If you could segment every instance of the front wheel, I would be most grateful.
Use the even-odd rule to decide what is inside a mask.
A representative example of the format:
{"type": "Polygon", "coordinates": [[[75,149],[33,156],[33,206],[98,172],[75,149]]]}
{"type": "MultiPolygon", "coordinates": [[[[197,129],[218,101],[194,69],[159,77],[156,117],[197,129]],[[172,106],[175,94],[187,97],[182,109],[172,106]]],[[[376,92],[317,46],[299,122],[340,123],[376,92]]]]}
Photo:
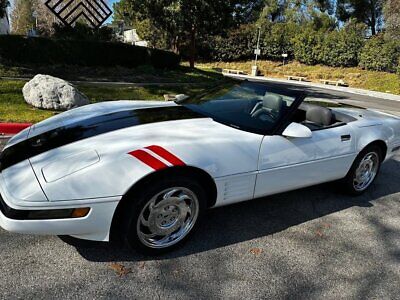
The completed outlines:
{"type": "Polygon", "coordinates": [[[169,251],[183,243],[194,230],[202,213],[205,209],[205,192],[201,186],[196,182],[188,178],[176,178],[153,183],[146,188],[136,200],[137,204],[132,209],[126,237],[129,246],[143,253],[152,255],[159,254],[169,251]]]}
{"type": "Polygon", "coordinates": [[[372,145],[363,150],[356,159],[347,175],[344,180],[344,184],[345,190],[349,193],[353,195],[360,195],[366,191],[372,184],[376,178],[379,172],[382,160],[382,151],[378,146],[372,145]]]}

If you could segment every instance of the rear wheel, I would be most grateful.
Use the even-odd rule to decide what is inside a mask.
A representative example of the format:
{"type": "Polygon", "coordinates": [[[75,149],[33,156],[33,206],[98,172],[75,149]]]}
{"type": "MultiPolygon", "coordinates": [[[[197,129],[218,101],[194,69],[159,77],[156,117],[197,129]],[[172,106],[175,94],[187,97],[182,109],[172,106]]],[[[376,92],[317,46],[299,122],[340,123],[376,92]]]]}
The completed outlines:
{"type": "Polygon", "coordinates": [[[353,195],[360,195],[366,191],[372,184],[376,178],[379,172],[382,160],[382,150],[378,146],[372,145],[364,149],[359,155],[353,164],[349,172],[343,181],[346,192],[347,192],[353,195]]]}
{"type": "Polygon", "coordinates": [[[134,205],[129,213],[128,227],[126,233],[126,240],[129,246],[145,254],[161,254],[171,250],[180,245],[187,239],[194,230],[206,206],[205,190],[195,181],[189,178],[177,177],[176,178],[150,183],[136,200],[134,205]]]}

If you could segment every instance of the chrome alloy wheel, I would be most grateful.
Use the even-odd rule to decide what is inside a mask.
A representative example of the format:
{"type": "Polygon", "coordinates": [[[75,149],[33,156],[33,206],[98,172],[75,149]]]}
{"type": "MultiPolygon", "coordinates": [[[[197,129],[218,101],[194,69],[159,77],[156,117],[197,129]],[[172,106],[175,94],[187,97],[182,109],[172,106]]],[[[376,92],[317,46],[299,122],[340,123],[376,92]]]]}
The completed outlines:
{"type": "Polygon", "coordinates": [[[370,152],[364,156],[355,172],[355,177],[353,180],[353,185],[355,190],[360,192],[366,190],[374,180],[377,174],[379,167],[379,158],[378,154],[374,152],[370,152]]]}
{"type": "Polygon", "coordinates": [[[169,247],[179,242],[190,232],[197,220],[199,213],[199,202],[197,196],[189,189],[181,187],[174,187],[163,191],[154,196],[145,206],[140,213],[137,223],[137,233],[140,241],[147,247],[158,249],[169,247]]]}

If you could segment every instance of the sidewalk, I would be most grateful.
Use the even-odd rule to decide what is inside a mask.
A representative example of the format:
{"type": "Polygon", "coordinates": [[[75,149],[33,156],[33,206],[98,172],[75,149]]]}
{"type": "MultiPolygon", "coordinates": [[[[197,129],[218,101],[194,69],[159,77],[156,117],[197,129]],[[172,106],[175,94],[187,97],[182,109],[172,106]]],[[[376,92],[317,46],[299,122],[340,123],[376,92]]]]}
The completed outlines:
{"type": "Polygon", "coordinates": [[[311,87],[322,88],[328,90],[333,90],[335,91],[349,93],[362,96],[366,96],[383,99],[391,101],[400,101],[400,95],[397,95],[386,93],[360,89],[348,87],[342,87],[327,85],[311,82],[288,81],[289,80],[267,77],[261,77],[263,76],[255,77],[247,75],[224,74],[225,76],[233,78],[254,80],[271,82],[287,84],[292,84],[306,86],[311,87]]]}

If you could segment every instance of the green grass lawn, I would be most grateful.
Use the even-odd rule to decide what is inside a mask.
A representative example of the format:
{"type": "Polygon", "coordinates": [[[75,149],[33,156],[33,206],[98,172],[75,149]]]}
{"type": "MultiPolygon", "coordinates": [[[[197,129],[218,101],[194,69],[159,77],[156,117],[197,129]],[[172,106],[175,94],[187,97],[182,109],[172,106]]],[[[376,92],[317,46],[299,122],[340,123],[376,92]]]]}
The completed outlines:
{"type": "Polygon", "coordinates": [[[26,104],[22,96],[21,90],[25,83],[26,82],[20,81],[0,81],[0,121],[13,122],[30,122],[34,123],[52,116],[54,115],[54,112],[39,110],[33,108],[26,104]]]}
{"type": "MultiPolygon", "coordinates": [[[[209,89],[213,85],[209,83],[205,84],[175,86],[157,86],[141,87],[125,85],[121,86],[102,84],[79,84],[77,88],[89,97],[91,103],[116,100],[164,100],[163,94],[178,94],[183,93],[189,95],[195,95],[203,92],[209,89]]],[[[25,81],[10,81],[0,80],[0,122],[23,122],[36,123],[59,113],[54,111],[47,111],[34,108],[25,103],[22,95],[22,91],[25,81]]]]}
{"type": "Polygon", "coordinates": [[[91,103],[116,100],[164,100],[163,94],[182,94],[194,95],[205,91],[215,85],[227,80],[218,72],[212,69],[200,70],[182,66],[173,70],[164,70],[156,69],[150,66],[143,66],[133,69],[118,67],[109,68],[99,67],[57,66],[10,66],[0,65],[0,77],[22,78],[22,80],[14,80],[0,79],[0,122],[30,122],[35,123],[57,114],[58,112],[35,109],[25,103],[22,94],[22,88],[27,80],[31,79],[35,74],[47,74],[71,81],[78,82],[77,88],[89,97],[91,103]],[[139,87],[132,84],[116,85],[107,84],[106,81],[112,81],[138,83],[160,83],[160,85],[139,87]],[[175,86],[161,85],[165,83],[177,83],[182,85],[175,86]],[[88,81],[105,82],[100,84],[92,84],[88,81]]]}

